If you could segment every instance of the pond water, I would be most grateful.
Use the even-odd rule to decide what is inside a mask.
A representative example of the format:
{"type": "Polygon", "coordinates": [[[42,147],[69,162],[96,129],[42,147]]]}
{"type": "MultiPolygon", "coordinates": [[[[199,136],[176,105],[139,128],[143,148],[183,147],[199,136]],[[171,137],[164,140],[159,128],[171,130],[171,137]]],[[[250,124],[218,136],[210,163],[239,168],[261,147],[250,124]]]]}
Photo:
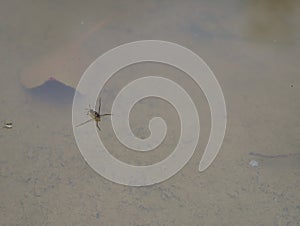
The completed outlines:
{"type": "MultiPolygon", "coordinates": [[[[297,0],[279,1],[198,1],[194,0],[120,1],[30,1],[7,1],[0,7],[0,120],[2,124],[12,122],[12,128],[1,128],[0,133],[0,217],[2,225],[295,225],[300,224],[300,107],[299,103],[300,91],[299,61],[300,57],[300,4],[297,0]],[[117,184],[98,175],[85,161],[77,147],[72,128],[72,96],[82,74],[95,59],[107,51],[122,44],[145,39],[170,41],[186,47],[200,56],[213,71],[223,90],[227,108],[227,128],[223,144],[217,157],[211,166],[202,173],[197,170],[210,133],[210,110],[204,94],[192,80],[182,72],[172,67],[156,63],[143,63],[129,66],[116,73],[107,83],[101,93],[103,112],[110,112],[115,97],[125,84],[142,76],[160,75],[175,81],[183,87],[193,99],[198,110],[201,124],[200,139],[195,152],[190,161],[176,175],[161,183],[144,187],[131,187],[117,184]]],[[[153,164],[165,158],[172,152],[179,138],[180,125],[178,116],[171,105],[158,98],[145,98],[132,109],[130,123],[134,134],[141,138],[149,137],[148,123],[151,118],[158,115],[165,119],[168,129],[166,138],[160,147],[148,153],[138,153],[123,146],[116,138],[109,117],[102,120],[99,135],[114,157],[130,164],[143,165],[153,164]]]]}

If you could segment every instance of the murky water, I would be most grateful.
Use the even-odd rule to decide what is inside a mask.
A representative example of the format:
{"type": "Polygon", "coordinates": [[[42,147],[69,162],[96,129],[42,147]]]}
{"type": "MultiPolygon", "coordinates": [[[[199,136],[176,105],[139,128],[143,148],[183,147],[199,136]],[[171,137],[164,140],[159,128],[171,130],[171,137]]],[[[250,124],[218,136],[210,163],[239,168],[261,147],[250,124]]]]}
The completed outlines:
{"type": "MultiPolygon", "coordinates": [[[[300,118],[300,79],[299,74],[300,40],[299,24],[300,4],[296,0],[280,1],[212,1],[166,1],[89,1],[84,4],[79,1],[7,1],[0,7],[0,96],[1,106],[0,122],[13,122],[13,129],[0,129],[0,195],[0,217],[2,225],[295,225],[300,224],[300,118]],[[223,90],[227,106],[228,120],[226,135],[220,152],[213,164],[203,173],[198,172],[198,165],[207,142],[210,129],[210,111],[204,95],[184,73],[163,65],[147,63],[128,67],[116,74],[107,84],[101,95],[103,100],[103,111],[109,111],[115,96],[123,85],[140,76],[158,74],[174,80],[182,85],[193,98],[200,114],[201,126],[201,138],[196,151],[191,160],[178,174],[163,183],[141,188],[122,186],[107,180],[95,173],[85,162],[76,145],[71,124],[71,102],[61,104],[56,100],[39,97],[39,92],[32,92],[26,88],[39,85],[49,77],[53,77],[75,88],[84,69],[95,59],[106,51],[121,44],[142,39],[156,39],[174,42],[189,48],[203,58],[214,72],[223,90]],[[252,167],[248,164],[252,160],[258,161],[258,167],[252,167]],[[269,158],[264,156],[288,155],[287,157],[269,158]],[[255,156],[248,153],[260,153],[255,156]]],[[[169,155],[176,144],[179,134],[178,116],[172,107],[163,101],[150,98],[142,101],[133,109],[131,122],[133,132],[142,138],[149,136],[148,122],[151,117],[161,115],[168,125],[168,133],[165,141],[158,149],[146,154],[128,150],[117,141],[108,118],[101,122],[101,137],[114,156],[125,162],[140,165],[157,162],[169,155]]]]}

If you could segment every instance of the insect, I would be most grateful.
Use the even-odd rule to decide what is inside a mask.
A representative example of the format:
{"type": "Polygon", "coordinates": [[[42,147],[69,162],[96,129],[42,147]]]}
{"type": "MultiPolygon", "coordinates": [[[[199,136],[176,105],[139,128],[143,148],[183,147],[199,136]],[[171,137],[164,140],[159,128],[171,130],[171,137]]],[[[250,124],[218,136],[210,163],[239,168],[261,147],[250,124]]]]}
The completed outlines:
{"type": "Polygon", "coordinates": [[[113,114],[108,113],[104,114],[100,114],[101,106],[101,97],[99,101],[98,113],[97,111],[92,109],[90,105],[89,104],[89,108],[85,110],[88,110],[87,115],[88,115],[92,118],[76,126],[77,127],[81,126],[93,120],[95,121],[97,128],[101,131],[99,124],[99,121],[100,123],[102,117],[106,116],[110,116],[113,114]]]}
{"type": "Polygon", "coordinates": [[[3,128],[10,129],[12,128],[12,123],[11,122],[9,123],[5,123],[3,127],[3,128]]]}

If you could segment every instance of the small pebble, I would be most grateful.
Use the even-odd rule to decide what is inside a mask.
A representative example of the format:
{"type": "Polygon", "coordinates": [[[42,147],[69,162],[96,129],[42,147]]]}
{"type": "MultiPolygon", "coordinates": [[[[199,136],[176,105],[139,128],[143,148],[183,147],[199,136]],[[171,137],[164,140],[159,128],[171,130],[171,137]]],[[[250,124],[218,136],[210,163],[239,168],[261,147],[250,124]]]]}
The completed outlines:
{"type": "Polygon", "coordinates": [[[258,166],[258,162],[255,160],[251,160],[249,163],[249,165],[253,167],[257,167],[258,166]]]}
{"type": "Polygon", "coordinates": [[[3,127],[3,128],[10,129],[12,128],[12,123],[5,123],[3,127]]]}
{"type": "Polygon", "coordinates": [[[96,218],[99,219],[100,217],[100,213],[98,211],[96,214],[96,218]]]}

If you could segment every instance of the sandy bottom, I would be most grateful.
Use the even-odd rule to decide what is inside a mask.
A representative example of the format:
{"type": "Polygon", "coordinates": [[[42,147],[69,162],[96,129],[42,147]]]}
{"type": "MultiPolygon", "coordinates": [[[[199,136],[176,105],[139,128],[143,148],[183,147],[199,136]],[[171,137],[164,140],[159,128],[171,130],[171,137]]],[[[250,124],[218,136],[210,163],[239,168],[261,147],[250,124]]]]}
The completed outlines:
{"type": "MultiPolygon", "coordinates": [[[[299,6],[293,1],[287,1],[286,5],[275,1],[267,1],[260,5],[242,5],[237,1],[228,1],[228,6],[223,3],[202,4],[192,1],[168,1],[145,3],[132,1],[125,3],[96,2],[85,7],[75,1],[62,5],[55,1],[41,1],[35,5],[17,6],[11,2],[0,10],[0,48],[5,51],[0,52],[0,122],[13,122],[13,129],[0,129],[0,217],[2,225],[296,225],[300,224],[300,123],[299,30],[299,6]],[[206,171],[199,173],[197,169],[210,132],[210,111],[204,96],[194,83],[180,72],[161,65],[148,64],[121,70],[107,85],[102,93],[103,111],[109,111],[115,96],[125,83],[142,75],[159,73],[181,84],[193,98],[200,114],[201,126],[201,137],[196,152],[186,166],[172,178],[159,184],[139,188],[120,185],[105,179],[93,171],[82,157],[74,139],[71,122],[71,103],[59,104],[52,100],[43,100],[25,90],[20,82],[20,75],[34,62],[38,64],[40,57],[61,50],[65,43],[76,42],[76,37],[88,31],[88,27],[110,14],[114,14],[111,24],[96,32],[78,44],[89,55],[91,60],[108,50],[120,44],[141,39],[161,39],[178,43],[189,48],[202,57],[215,73],[223,90],[227,106],[228,120],[226,135],[219,155],[206,171]],[[259,165],[255,168],[248,164],[254,159],[259,165]],[[286,19],[278,21],[272,12],[286,19]],[[271,159],[265,156],[278,156],[271,159]],[[250,155],[251,151],[259,155],[250,155]],[[54,11],[58,14],[54,19],[54,11]]],[[[145,99],[133,109],[131,121],[133,130],[140,137],[148,137],[148,120],[157,113],[165,117],[169,127],[167,138],[161,147],[146,155],[141,155],[127,149],[119,143],[113,133],[109,118],[101,122],[101,137],[114,156],[130,164],[149,164],[163,159],[171,153],[178,138],[178,116],[172,107],[160,100],[145,99]]],[[[62,74],[69,71],[62,69],[62,74]]]]}

